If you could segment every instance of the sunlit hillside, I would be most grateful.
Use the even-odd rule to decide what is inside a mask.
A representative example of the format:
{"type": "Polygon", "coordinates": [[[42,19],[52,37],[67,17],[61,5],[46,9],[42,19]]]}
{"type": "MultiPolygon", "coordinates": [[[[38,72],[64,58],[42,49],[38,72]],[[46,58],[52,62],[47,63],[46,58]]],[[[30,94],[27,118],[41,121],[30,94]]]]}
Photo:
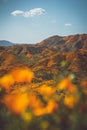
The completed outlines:
{"type": "Polygon", "coordinates": [[[82,34],[80,35],[75,35],[62,37],[58,36],[53,36],[42,41],[42,42],[35,44],[26,44],[6,46],[0,46],[0,130],[58,130],[86,130],[87,128],[87,70],[87,34],[82,34]]]}

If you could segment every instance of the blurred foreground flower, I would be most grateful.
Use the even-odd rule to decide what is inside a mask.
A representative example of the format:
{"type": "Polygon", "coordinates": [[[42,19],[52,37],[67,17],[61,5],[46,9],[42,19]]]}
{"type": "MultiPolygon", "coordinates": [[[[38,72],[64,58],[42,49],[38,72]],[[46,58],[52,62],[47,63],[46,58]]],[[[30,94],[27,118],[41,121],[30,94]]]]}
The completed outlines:
{"type": "Polygon", "coordinates": [[[33,110],[35,116],[42,116],[48,114],[55,114],[53,113],[57,112],[58,108],[58,105],[55,101],[51,100],[46,104],[46,106],[37,107],[37,108],[33,110]]]}
{"type": "Polygon", "coordinates": [[[76,92],[77,90],[77,88],[74,84],[73,85],[71,81],[68,77],[64,79],[57,85],[57,89],[60,90],[67,90],[67,92],[71,93],[71,94],[76,92]]]}
{"type": "Polygon", "coordinates": [[[54,100],[50,100],[47,105],[46,108],[46,113],[49,114],[57,112],[58,108],[58,102],[57,104],[54,100]]]}
{"type": "Polygon", "coordinates": [[[46,85],[42,85],[39,89],[38,87],[38,92],[42,95],[46,95],[50,96],[55,93],[56,89],[52,87],[46,85]]]}
{"type": "Polygon", "coordinates": [[[10,90],[12,86],[12,84],[13,86],[15,82],[21,83],[20,82],[24,83],[22,82],[31,83],[32,80],[34,76],[34,74],[31,70],[27,68],[23,68],[19,69],[18,68],[14,70],[0,78],[0,83],[1,87],[5,89],[6,90],[10,90]]]}
{"type": "Polygon", "coordinates": [[[14,83],[14,79],[11,74],[8,74],[0,78],[0,84],[5,90],[9,90],[14,83]]]}
{"type": "Polygon", "coordinates": [[[25,120],[28,120],[28,118],[30,119],[29,115],[30,114],[26,113],[26,109],[29,108],[30,108],[31,112],[36,116],[41,116],[47,114],[51,114],[56,112],[58,108],[58,104],[53,100],[48,101],[46,104],[43,104],[43,102],[40,102],[42,101],[35,96],[37,95],[31,94],[23,93],[21,94],[15,94],[5,95],[3,99],[3,102],[9,110],[11,112],[16,115],[22,115],[25,120]]]}
{"type": "Polygon", "coordinates": [[[4,96],[3,101],[4,103],[11,112],[15,114],[19,115],[25,112],[25,111],[28,106],[29,102],[28,95],[25,93],[21,94],[16,94],[12,95],[12,94],[4,96]]]}
{"type": "Polygon", "coordinates": [[[33,112],[35,116],[41,116],[47,114],[51,114],[56,112],[58,108],[58,104],[53,100],[50,100],[45,104],[44,105],[42,101],[41,103],[41,100],[35,97],[37,96],[33,95],[30,97],[30,106],[32,110],[32,112],[33,112]]]}
{"type": "Polygon", "coordinates": [[[34,74],[30,69],[26,68],[21,68],[23,69],[16,69],[11,72],[11,74],[13,77],[16,83],[17,82],[26,82],[30,83],[32,80],[34,76],[34,74]]]}
{"type": "Polygon", "coordinates": [[[78,97],[74,95],[66,95],[64,99],[64,105],[67,106],[67,107],[73,109],[71,108],[75,108],[74,107],[78,102],[78,97]]]}
{"type": "Polygon", "coordinates": [[[69,77],[68,77],[64,79],[57,85],[57,89],[60,90],[64,90],[65,94],[63,101],[65,106],[67,106],[69,108],[74,108],[74,106],[78,103],[79,99],[79,93],[77,88],[78,87],[74,85],[71,81],[69,77]]]}

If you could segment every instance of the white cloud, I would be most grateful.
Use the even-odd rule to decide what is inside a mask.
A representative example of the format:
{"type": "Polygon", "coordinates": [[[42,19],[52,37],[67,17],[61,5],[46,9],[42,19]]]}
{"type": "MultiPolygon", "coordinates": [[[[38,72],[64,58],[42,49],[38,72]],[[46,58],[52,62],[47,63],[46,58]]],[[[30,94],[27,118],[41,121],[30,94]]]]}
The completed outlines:
{"type": "Polygon", "coordinates": [[[19,15],[26,17],[31,17],[41,15],[45,13],[46,11],[44,9],[40,8],[35,8],[28,11],[25,11],[25,12],[21,10],[16,10],[10,13],[14,16],[18,16],[16,15],[20,16],[19,15]]]}
{"type": "Polygon", "coordinates": [[[20,10],[15,10],[17,11],[14,11],[11,13],[13,16],[22,15],[24,14],[24,12],[20,10]]]}
{"type": "Polygon", "coordinates": [[[70,23],[66,23],[65,26],[67,27],[71,27],[73,25],[70,23]]]}

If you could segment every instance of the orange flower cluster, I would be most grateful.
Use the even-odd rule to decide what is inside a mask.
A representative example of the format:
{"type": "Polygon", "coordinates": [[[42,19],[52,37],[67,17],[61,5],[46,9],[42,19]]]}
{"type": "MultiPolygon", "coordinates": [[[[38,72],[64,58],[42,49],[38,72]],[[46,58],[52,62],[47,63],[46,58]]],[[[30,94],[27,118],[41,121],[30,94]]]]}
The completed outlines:
{"type": "Polygon", "coordinates": [[[58,108],[58,104],[53,100],[50,100],[45,107],[44,105],[43,105],[40,99],[37,98],[36,95],[32,94],[29,95],[25,93],[21,93],[23,94],[16,94],[12,95],[14,94],[6,95],[3,99],[3,101],[4,103],[11,112],[17,115],[21,115],[25,112],[28,107],[30,107],[30,108],[32,112],[35,116],[42,116],[42,115],[54,113],[57,109],[58,108]]]}
{"type": "Polygon", "coordinates": [[[64,99],[64,105],[71,109],[75,107],[74,106],[78,103],[78,97],[73,95],[67,95],[64,99]]]}
{"type": "Polygon", "coordinates": [[[5,90],[9,90],[12,85],[14,84],[14,80],[11,74],[8,74],[0,78],[0,84],[5,90]]]}
{"type": "Polygon", "coordinates": [[[22,69],[17,69],[12,71],[11,74],[15,81],[16,82],[26,82],[31,83],[32,80],[34,76],[34,74],[30,69],[26,68],[22,69]]]}
{"type": "Polygon", "coordinates": [[[42,85],[42,86],[38,88],[38,92],[42,95],[46,95],[50,96],[55,93],[56,89],[52,87],[50,87],[46,85],[42,85]]]}
{"type": "MultiPolygon", "coordinates": [[[[18,93],[6,95],[3,98],[3,102],[12,113],[19,115],[23,115],[28,107],[29,108],[30,108],[32,114],[36,116],[41,116],[47,114],[51,114],[57,111],[58,109],[58,103],[55,101],[57,101],[54,95],[56,94],[56,90],[62,90],[66,91],[66,94],[63,101],[64,105],[71,109],[75,106],[78,102],[79,97],[77,96],[78,91],[76,86],[72,84],[72,83],[69,77],[64,79],[55,87],[51,87],[46,85],[43,85],[36,90],[43,98],[44,101],[45,99],[45,104],[41,99],[37,98],[37,97],[33,91],[32,92],[18,93]]],[[[8,89],[9,91],[11,87],[15,82],[19,83],[22,82],[26,82],[31,83],[32,79],[33,79],[34,75],[32,71],[26,68],[21,68],[23,69],[16,69],[12,71],[8,74],[0,78],[0,85],[7,91],[8,89]]],[[[25,117],[27,120],[29,115],[31,114],[27,114],[22,117],[25,117]]]]}
{"type": "MultiPolygon", "coordinates": [[[[3,102],[11,112],[15,114],[20,115],[24,113],[28,107],[30,107],[32,112],[35,116],[40,116],[46,114],[54,113],[57,109],[58,107],[57,103],[53,100],[48,101],[45,105],[41,102],[41,100],[37,98],[37,97],[32,91],[32,95],[31,93],[19,93],[21,92],[18,93],[5,95],[3,98],[3,102]]],[[[11,87],[15,82],[19,83],[22,82],[26,82],[30,83],[31,82],[33,77],[34,77],[34,75],[32,71],[26,68],[22,69],[16,69],[12,71],[8,74],[0,78],[0,84],[2,87],[3,88],[7,91],[8,89],[9,91],[11,87]]],[[[40,94],[49,96],[55,93],[55,89],[54,89],[48,86],[44,85],[43,86],[42,85],[38,91],[40,94]]]]}
{"type": "Polygon", "coordinates": [[[38,100],[34,94],[33,97],[31,95],[32,100],[31,98],[32,103],[31,101],[30,106],[34,115],[37,116],[41,116],[47,114],[51,114],[55,112],[55,110],[56,112],[58,108],[58,104],[53,100],[49,100],[45,106],[44,106],[39,98],[38,100]]]}
{"type": "Polygon", "coordinates": [[[16,69],[12,71],[8,74],[7,74],[4,76],[0,78],[0,84],[5,90],[9,90],[14,83],[17,82],[26,82],[30,83],[32,80],[34,76],[34,74],[30,69],[26,68],[21,68],[23,69],[16,69]]]}
{"type": "Polygon", "coordinates": [[[66,94],[64,100],[64,105],[67,106],[67,107],[72,109],[78,102],[79,98],[79,95],[77,94],[78,92],[77,87],[74,85],[72,83],[70,79],[71,78],[66,78],[60,82],[57,87],[59,90],[65,90],[66,92],[66,94]]]}
{"type": "Polygon", "coordinates": [[[57,86],[58,90],[66,90],[71,94],[77,91],[77,87],[74,85],[72,83],[70,79],[71,78],[66,78],[62,80],[57,86]]]}
{"type": "Polygon", "coordinates": [[[16,94],[12,95],[12,94],[4,96],[3,101],[4,103],[11,112],[17,115],[19,115],[25,112],[25,111],[28,106],[29,100],[28,99],[28,95],[25,93],[21,94],[16,94]]]}

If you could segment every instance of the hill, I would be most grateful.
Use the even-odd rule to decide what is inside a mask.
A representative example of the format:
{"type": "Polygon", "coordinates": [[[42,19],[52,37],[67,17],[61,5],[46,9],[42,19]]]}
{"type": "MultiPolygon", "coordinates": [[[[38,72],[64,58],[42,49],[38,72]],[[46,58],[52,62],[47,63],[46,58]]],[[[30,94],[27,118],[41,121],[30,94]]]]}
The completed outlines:
{"type": "Polygon", "coordinates": [[[0,46],[10,46],[14,45],[14,43],[4,40],[0,40],[0,46]]]}
{"type": "Polygon", "coordinates": [[[0,75],[2,75],[6,73],[15,67],[20,67],[27,66],[27,67],[32,69],[33,72],[34,70],[35,75],[34,82],[39,83],[45,81],[54,80],[54,77],[56,77],[60,75],[65,76],[66,76],[69,74],[74,74],[79,81],[82,79],[87,77],[87,66],[86,68],[87,62],[87,34],[79,34],[77,35],[66,36],[62,37],[58,36],[53,36],[46,39],[39,43],[35,44],[25,44],[12,46],[4,47],[0,47],[0,75]]]}

